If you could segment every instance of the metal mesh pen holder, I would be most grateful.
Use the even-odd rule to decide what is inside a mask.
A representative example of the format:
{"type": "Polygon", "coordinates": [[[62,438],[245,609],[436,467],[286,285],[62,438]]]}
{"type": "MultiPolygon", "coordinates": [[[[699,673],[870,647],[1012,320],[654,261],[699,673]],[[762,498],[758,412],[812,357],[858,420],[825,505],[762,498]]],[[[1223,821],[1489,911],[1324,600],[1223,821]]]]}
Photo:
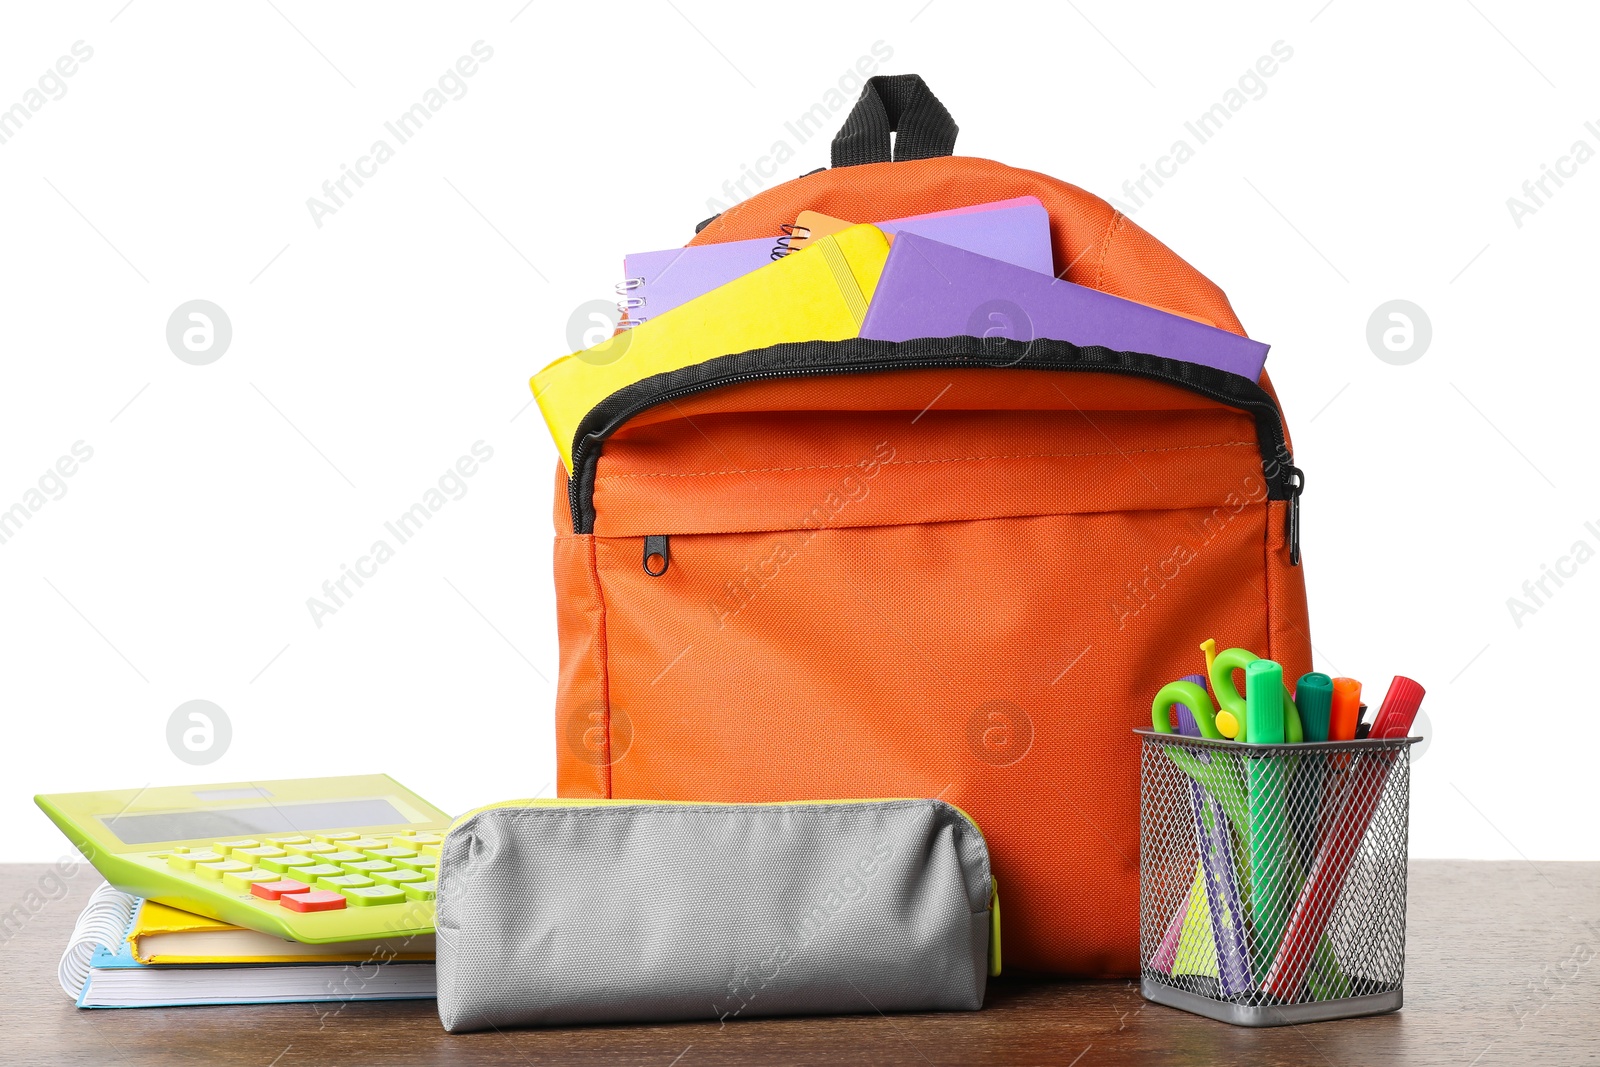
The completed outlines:
{"type": "Polygon", "coordinates": [[[1142,992],[1146,999],[1241,1026],[1274,1026],[1379,1013],[1401,1008],[1404,953],[1409,776],[1409,738],[1288,745],[1252,745],[1137,730],[1142,739],[1140,928],[1142,992]]]}

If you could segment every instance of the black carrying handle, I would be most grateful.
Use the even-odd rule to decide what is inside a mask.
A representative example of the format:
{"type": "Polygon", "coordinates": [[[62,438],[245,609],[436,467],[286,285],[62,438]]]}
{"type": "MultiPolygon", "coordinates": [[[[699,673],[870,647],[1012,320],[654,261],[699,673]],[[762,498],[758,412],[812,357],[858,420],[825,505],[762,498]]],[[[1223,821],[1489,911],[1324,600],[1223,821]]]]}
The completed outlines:
{"type": "Polygon", "coordinates": [[[958,128],[951,115],[917,74],[874,76],[868,80],[857,103],[832,143],[831,157],[834,168],[864,164],[952,156],[958,128]],[[891,132],[897,134],[891,155],[891,132]]]}

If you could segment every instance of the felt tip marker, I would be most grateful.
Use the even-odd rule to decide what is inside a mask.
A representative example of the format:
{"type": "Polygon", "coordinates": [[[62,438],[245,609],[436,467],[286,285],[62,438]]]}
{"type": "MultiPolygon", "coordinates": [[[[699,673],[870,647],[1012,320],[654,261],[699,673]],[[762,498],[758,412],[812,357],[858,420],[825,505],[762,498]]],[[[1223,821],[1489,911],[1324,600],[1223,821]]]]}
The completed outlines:
{"type": "Polygon", "coordinates": [[[1425,690],[1418,682],[1403,676],[1396,676],[1392,681],[1369,732],[1369,737],[1377,739],[1406,737],[1421,706],[1425,690]]]}
{"type": "Polygon", "coordinates": [[[1328,740],[1333,741],[1350,741],[1355,739],[1361,702],[1361,684],[1357,679],[1340,677],[1332,679],[1332,693],[1328,740]]]}
{"type": "Polygon", "coordinates": [[[1312,671],[1302,676],[1297,684],[1295,698],[1301,714],[1305,742],[1325,742],[1329,740],[1330,718],[1333,695],[1333,681],[1327,674],[1312,671]]]}
{"type": "Polygon", "coordinates": [[[1259,659],[1246,665],[1246,712],[1248,741],[1253,744],[1280,744],[1285,742],[1284,694],[1281,665],[1271,660],[1259,659]]]}

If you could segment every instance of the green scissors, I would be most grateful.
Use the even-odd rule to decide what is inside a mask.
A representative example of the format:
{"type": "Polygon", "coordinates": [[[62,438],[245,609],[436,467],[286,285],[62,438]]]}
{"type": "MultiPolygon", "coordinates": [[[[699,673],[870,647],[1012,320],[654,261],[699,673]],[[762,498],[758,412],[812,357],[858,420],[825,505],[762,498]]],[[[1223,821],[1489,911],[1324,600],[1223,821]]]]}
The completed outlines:
{"type": "MultiPolygon", "coordinates": [[[[1215,641],[1208,640],[1201,645],[1207,659],[1207,672],[1222,710],[1215,716],[1215,725],[1224,737],[1248,743],[1246,724],[1246,702],[1234,686],[1232,674],[1235,669],[1243,670],[1250,663],[1263,658],[1243,648],[1231,648],[1221,652],[1215,652],[1215,641]]],[[[1291,693],[1285,684],[1284,692],[1285,739],[1287,743],[1298,744],[1304,741],[1302,722],[1291,693]]]]}
{"type": "Polygon", "coordinates": [[[1162,733],[1173,733],[1170,718],[1172,705],[1181,704],[1190,709],[1203,737],[1211,739],[1223,739],[1223,735],[1218,729],[1215,710],[1210,697],[1202,687],[1192,682],[1179,680],[1169,683],[1159,690],[1152,705],[1152,723],[1155,730],[1162,733]]]}
{"type": "MultiPolygon", "coordinates": [[[[1220,802],[1224,811],[1235,826],[1248,826],[1248,796],[1245,784],[1239,774],[1239,761],[1235,758],[1210,758],[1223,755],[1218,752],[1204,757],[1199,753],[1178,748],[1170,748],[1165,752],[1169,759],[1220,802]]],[[[1164,686],[1157,694],[1152,705],[1152,726],[1158,733],[1173,734],[1169,712],[1174,704],[1182,704],[1190,710],[1203,738],[1218,740],[1224,739],[1216,721],[1217,717],[1210,697],[1200,685],[1186,681],[1174,681],[1164,686]]]]}

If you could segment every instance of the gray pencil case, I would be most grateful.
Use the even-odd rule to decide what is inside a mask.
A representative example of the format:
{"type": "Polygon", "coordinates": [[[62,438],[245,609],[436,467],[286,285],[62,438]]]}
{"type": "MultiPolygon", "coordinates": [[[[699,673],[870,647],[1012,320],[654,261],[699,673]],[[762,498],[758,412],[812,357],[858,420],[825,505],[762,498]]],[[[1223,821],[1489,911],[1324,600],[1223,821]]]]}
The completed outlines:
{"type": "Polygon", "coordinates": [[[999,969],[999,913],[986,845],[974,822],[942,800],[910,800],[724,804],[629,801],[521,801],[477,810],[454,825],[441,848],[436,916],[438,1010],[445,1029],[456,1032],[512,1026],[684,1020],[730,1020],[752,1016],[979,1009],[988,976],[999,969]]]}

